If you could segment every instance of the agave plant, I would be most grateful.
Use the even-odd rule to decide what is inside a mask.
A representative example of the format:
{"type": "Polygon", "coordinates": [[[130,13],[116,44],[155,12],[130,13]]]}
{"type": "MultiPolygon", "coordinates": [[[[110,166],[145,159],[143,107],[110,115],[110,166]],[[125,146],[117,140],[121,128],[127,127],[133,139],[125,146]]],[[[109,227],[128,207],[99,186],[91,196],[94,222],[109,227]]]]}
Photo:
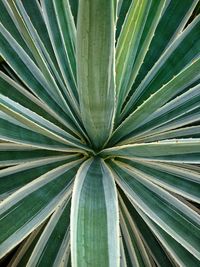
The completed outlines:
{"type": "Polygon", "coordinates": [[[200,117],[200,16],[188,21],[197,5],[198,0],[82,0],[78,1],[58,0],[0,0],[0,54],[3,59],[0,75],[0,246],[0,257],[5,267],[5,256],[9,266],[62,266],[85,267],[180,266],[195,267],[200,266],[200,217],[198,213],[200,197],[200,128],[198,124],[200,117]]]}

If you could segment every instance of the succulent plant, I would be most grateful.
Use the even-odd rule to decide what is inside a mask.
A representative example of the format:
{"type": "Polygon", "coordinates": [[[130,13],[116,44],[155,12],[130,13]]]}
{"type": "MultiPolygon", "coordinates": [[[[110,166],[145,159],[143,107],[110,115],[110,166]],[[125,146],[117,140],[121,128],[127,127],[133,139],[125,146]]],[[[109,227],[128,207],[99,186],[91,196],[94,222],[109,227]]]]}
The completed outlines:
{"type": "Polygon", "coordinates": [[[0,254],[2,264],[10,266],[38,266],[107,267],[158,266],[162,267],[179,266],[195,267],[200,266],[200,218],[199,214],[200,192],[200,38],[200,15],[190,18],[198,3],[198,0],[75,0],[0,0],[0,54],[2,59],[0,77],[0,254]]]}

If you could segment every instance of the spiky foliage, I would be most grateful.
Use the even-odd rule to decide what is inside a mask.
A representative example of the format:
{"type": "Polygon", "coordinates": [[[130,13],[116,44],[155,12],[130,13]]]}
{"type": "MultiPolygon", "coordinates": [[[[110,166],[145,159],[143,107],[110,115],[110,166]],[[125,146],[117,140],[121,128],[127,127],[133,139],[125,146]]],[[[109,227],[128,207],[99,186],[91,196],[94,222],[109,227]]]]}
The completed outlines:
{"type": "Polygon", "coordinates": [[[0,53],[4,61],[0,78],[0,195],[2,202],[0,206],[0,257],[2,258],[16,247],[10,266],[55,266],[92,267],[159,266],[163,267],[178,266],[196,267],[200,265],[200,218],[197,207],[200,202],[200,129],[198,123],[200,116],[200,37],[200,16],[187,23],[198,1],[194,0],[133,0],[83,0],[75,1],[61,0],[0,0],[0,53]]]}

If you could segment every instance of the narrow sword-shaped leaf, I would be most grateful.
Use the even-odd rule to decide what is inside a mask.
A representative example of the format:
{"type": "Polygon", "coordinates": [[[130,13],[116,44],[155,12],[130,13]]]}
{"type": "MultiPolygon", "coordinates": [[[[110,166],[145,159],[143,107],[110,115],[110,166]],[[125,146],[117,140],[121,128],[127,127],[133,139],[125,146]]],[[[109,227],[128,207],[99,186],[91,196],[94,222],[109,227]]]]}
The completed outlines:
{"type": "Polygon", "coordinates": [[[79,5],[79,0],[69,0],[69,4],[70,4],[73,16],[73,18],[76,26],[77,22],[78,11],[79,5]]]}
{"type": "Polygon", "coordinates": [[[76,62],[75,58],[76,46],[76,29],[72,14],[71,9],[69,2],[70,1],[57,1],[53,0],[54,5],[57,16],[56,15],[57,18],[61,34],[65,43],[66,49],[69,59],[75,82],[76,80],[76,62]]]}
{"type": "Polygon", "coordinates": [[[0,52],[3,56],[9,63],[15,71],[32,91],[36,95],[50,107],[53,111],[59,115],[59,117],[63,118],[65,122],[72,131],[76,129],[75,124],[76,120],[72,121],[74,117],[70,109],[67,114],[66,109],[64,113],[62,108],[56,103],[51,94],[49,89],[49,85],[41,71],[39,69],[15,40],[0,23],[0,39],[2,43],[0,47],[0,52]]]}
{"type": "Polygon", "coordinates": [[[21,1],[15,0],[15,4],[13,7],[16,17],[17,15],[17,20],[21,28],[23,28],[23,33],[27,43],[28,43],[41,71],[44,75],[50,86],[51,92],[55,99],[60,106],[60,104],[65,108],[66,104],[68,109],[72,108],[79,117],[79,111],[76,103],[73,102],[69,93],[66,89],[66,85],[63,82],[60,76],[59,69],[57,66],[55,66],[46,50],[44,45],[41,40],[30,19],[21,1]]]}
{"type": "MultiPolygon", "coordinates": [[[[48,89],[51,93],[58,105],[65,107],[67,105],[66,104],[61,94],[55,81],[55,80],[51,74],[51,71],[47,64],[47,62],[46,57],[50,58],[48,54],[44,48],[44,46],[41,41],[28,16],[23,6],[21,1],[15,0],[16,1],[10,0],[12,1],[8,1],[10,6],[9,5],[9,9],[13,11],[14,18],[19,27],[19,30],[22,35],[34,58],[37,64],[45,78],[49,86],[48,89]]],[[[51,69],[53,65],[54,64],[51,64],[51,69]]]]}
{"type": "Polygon", "coordinates": [[[173,238],[172,236],[171,236],[160,227],[156,224],[140,210],[137,207],[137,210],[142,217],[148,225],[153,233],[154,233],[156,237],[162,244],[175,263],[176,263],[180,266],[186,267],[188,266],[195,267],[199,265],[199,260],[195,258],[193,254],[189,252],[183,247],[182,247],[181,243],[177,242],[173,238]]]}
{"type": "Polygon", "coordinates": [[[69,254],[70,250],[69,241],[70,240],[69,235],[70,213],[70,202],[68,198],[64,195],[64,199],[62,199],[58,205],[58,207],[50,219],[39,239],[33,251],[27,264],[29,266],[39,266],[43,267],[45,265],[57,267],[55,266],[67,266],[69,259],[69,254]]]}
{"type": "Polygon", "coordinates": [[[21,35],[18,25],[10,8],[9,7],[8,1],[4,0],[2,0],[0,3],[0,11],[1,9],[0,17],[0,21],[4,26],[10,33],[15,39],[23,48],[32,60],[34,60],[34,58],[29,48],[21,35]]]}
{"type": "Polygon", "coordinates": [[[134,84],[132,89],[132,93],[133,93],[150,70],[169,45],[173,42],[173,40],[177,38],[178,34],[182,32],[186,24],[194,9],[198,2],[198,0],[192,0],[190,1],[186,0],[180,1],[175,0],[166,1],[166,6],[155,32],[153,39],[150,45],[149,50],[140,69],[138,76],[134,84]]]}
{"type": "Polygon", "coordinates": [[[87,151],[87,147],[78,140],[71,136],[60,128],[57,127],[50,122],[44,119],[40,116],[29,110],[25,108],[21,105],[4,96],[0,95],[0,110],[1,110],[26,126],[33,131],[41,134],[59,142],[73,146],[86,149],[87,151]]]}
{"type": "Polygon", "coordinates": [[[111,141],[110,139],[109,144],[113,144],[115,143],[127,135],[131,138],[132,132],[134,136],[134,130],[138,128],[141,124],[142,125],[144,120],[150,116],[153,112],[157,110],[168,101],[178,94],[180,94],[186,88],[195,81],[199,79],[200,75],[199,73],[200,63],[200,58],[194,62],[181,71],[180,73],[150,97],[141,105],[124,121],[121,124],[115,131],[112,136],[111,141]]]}
{"type": "Polygon", "coordinates": [[[54,0],[46,0],[41,2],[45,21],[53,47],[60,69],[71,98],[77,103],[78,97],[75,78],[76,73],[75,72],[75,63],[70,61],[70,59],[74,62],[74,50],[71,36],[72,32],[69,32],[69,28],[73,24],[69,25],[69,21],[66,20],[65,12],[67,11],[66,6],[69,13],[70,11],[68,3],[63,6],[64,2],[60,1],[56,4],[54,0]],[[61,8],[63,13],[58,20],[56,16],[61,8]],[[61,23],[61,19],[62,17],[62,22],[66,24],[65,27],[64,32],[62,32],[63,29],[61,23]],[[64,39],[63,33],[67,34],[64,39]],[[72,67],[71,62],[73,65],[72,67]]]}
{"type": "Polygon", "coordinates": [[[118,146],[111,148],[106,149],[100,152],[99,155],[105,157],[114,157],[137,158],[141,158],[156,161],[179,162],[198,164],[200,163],[200,139],[188,139],[166,140],[152,143],[134,144],[130,145],[118,146]]]}
{"type": "Polygon", "coordinates": [[[0,243],[0,257],[2,257],[9,251],[19,243],[31,232],[41,224],[55,209],[64,194],[66,196],[71,194],[71,184],[78,168],[83,160],[78,160],[73,162],[68,163],[50,171],[31,182],[14,193],[3,201],[0,205],[0,226],[1,230],[0,243]]]}
{"type": "Polygon", "coordinates": [[[173,265],[168,255],[156,238],[151,230],[146,223],[142,218],[137,212],[135,208],[130,201],[129,202],[126,196],[126,199],[124,193],[122,196],[123,191],[122,191],[119,197],[120,204],[121,210],[122,208],[124,209],[129,213],[137,227],[140,235],[142,237],[144,244],[145,242],[146,247],[150,253],[157,264],[158,266],[163,267],[172,267],[173,265]]]}
{"type": "Polygon", "coordinates": [[[148,14],[152,1],[144,0],[141,1],[137,0],[133,1],[129,9],[122,29],[117,43],[116,54],[116,81],[117,103],[118,103],[117,107],[118,111],[120,111],[124,100],[127,95],[129,91],[128,85],[132,74],[132,70],[134,66],[135,59],[140,41],[143,31],[148,15],[148,14]]]}
{"type": "Polygon", "coordinates": [[[34,160],[32,159],[30,162],[26,163],[22,163],[16,166],[5,168],[7,169],[0,170],[0,194],[1,198],[3,198],[5,194],[9,194],[25,185],[33,180],[38,177],[55,168],[72,161],[75,160],[81,159],[81,156],[73,155],[68,155],[66,156],[56,156],[48,157],[44,159],[34,160]]]}
{"type": "Polygon", "coordinates": [[[183,115],[195,110],[200,107],[200,85],[198,84],[193,88],[189,89],[184,93],[175,98],[167,103],[159,109],[154,112],[148,118],[144,120],[145,125],[141,127],[144,129],[147,128],[148,130],[153,129],[156,127],[162,126],[163,123],[167,123],[183,115]]]}
{"type": "Polygon", "coordinates": [[[18,164],[46,158],[57,156],[61,156],[68,155],[68,153],[55,151],[38,149],[30,146],[25,145],[15,144],[3,142],[4,143],[0,143],[0,166],[5,166],[14,165],[18,164]]]}
{"type": "Polygon", "coordinates": [[[52,46],[48,33],[46,25],[44,19],[41,7],[38,1],[31,1],[22,0],[23,5],[34,27],[37,32],[51,59],[58,72],[59,76],[61,74],[58,69],[58,65],[56,59],[52,46]]]}
{"type": "Polygon", "coordinates": [[[161,1],[151,0],[153,1],[147,1],[148,5],[143,10],[144,14],[140,13],[141,18],[136,20],[134,24],[134,28],[128,24],[129,16],[136,19],[136,16],[134,16],[134,12],[139,13],[137,6],[142,9],[142,5],[141,1],[133,1],[133,7],[135,8],[130,8],[129,12],[127,16],[126,21],[123,26],[117,45],[116,55],[117,59],[116,58],[117,77],[116,82],[118,97],[118,113],[119,113],[126,98],[137,75],[141,65],[142,64],[155,31],[157,25],[159,21],[165,5],[165,0],[161,1]],[[124,52],[121,52],[118,60],[118,49],[119,51],[122,44],[124,52]],[[119,74],[118,72],[118,68],[122,68],[124,76],[119,74]],[[129,35],[133,35],[131,39],[127,40],[129,35]],[[124,53],[127,60],[122,57],[124,53]],[[127,49],[125,45],[129,47],[127,49]],[[118,80],[120,81],[118,85],[118,80]],[[122,33],[125,32],[125,34],[122,33]]]}
{"type": "MultiPolygon", "coordinates": [[[[15,81],[8,76],[4,73],[0,71],[0,84],[1,82],[0,92],[1,94],[10,98],[14,101],[20,104],[41,116],[50,122],[61,128],[70,135],[75,136],[75,133],[70,130],[70,129],[66,127],[66,122],[42,101],[37,98],[37,97],[27,90],[27,89],[23,84],[19,85],[19,80],[15,81]]],[[[81,136],[78,132],[75,132],[77,133],[79,138],[83,140],[81,136]]]]}
{"type": "Polygon", "coordinates": [[[126,242],[128,251],[129,251],[129,255],[132,263],[132,266],[143,267],[141,266],[147,267],[151,267],[152,266],[148,255],[145,247],[138,230],[134,222],[126,210],[121,206],[121,210],[120,208],[121,213],[120,220],[120,224],[125,242],[126,242]]]}
{"type": "Polygon", "coordinates": [[[200,261],[199,245],[200,239],[199,231],[200,233],[200,216],[195,212],[176,198],[166,191],[145,179],[145,176],[138,171],[134,168],[130,167],[129,165],[121,164],[117,162],[117,165],[112,163],[112,167],[116,172],[118,176],[116,176],[117,181],[122,189],[123,189],[128,196],[130,200],[158,225],[178,242],[182,244],[183,247],[191,253],[200,261]]]}
{"type": "Polygon", "coordinates": [[[0,138],[5,141],[16,142],[16,143],[28,145],[45,149],[63,151],[71,151],[71,153],[74,149],[80,152],[80,149],[78,149],[70,145],[64,144],[63,144],[44,135],[36,132],[30,129],[25,125],[19,122],[8,115],[1,111],[0,112],[0,138]]]}
{"type": "Polygon", "coordinates": [[[187,199],[188,199],[196,203],[200,203],[200,198],[199,194],[200,190],[200,175],[190,170],[180,168],[171,166],[167,164],[151,162],[131,161],[132,160],[121,159],[119,160],[141,171],[145,176],[149,180],[165,189],[180,195],[187,199]]]}
{"type": "MultiPolygon", "coordinates": [[[[187,127],[179,128],[176,130],[168,130],[170,131],[159,132],[159,128],[152,133],[146,134],[146,136],[142,135],[141,137],[136,138],[132,138],[127,141],[123,142],[123,144],[140,143],[152,142],[164,140],[168,139],[172,139],[191,138],[200,138],[200,126],[190,126],[192,127],[187,127]]],[[[119,144],[122,145],[122,143],[119,144]]]]}
{"type": "Polygon", "coordinates": [[[131,113],[137,106],[142,104],[150,95],[154,93],[158,90],[165,84],[169,82],[175,76],[190,64],[195,61],[199,58],[200,50],[199,30],[200,26],[200,15],[193,20],[193,21],[174,41],[162,55],[148,74],[137,88],[124,109],[123,113],[123,117],[131,113]]]}
{"type": "MultiPolygon", "coordinates": [[[[146,108],[143,105],[143,109],[141,106],[141,108],[143,111],[147,116],[146,119],[143,116],[144,120],[139,123],[137,128],[131,132],[130,136],[131,136],[132,139],[135,135],[135,139],[139,137],[140,137],[141,133],[142,135],[146,135],[150,134],[153,129],[160,127],[164,124],[170,123],[172,121],[184,115],[196,110],[196,109],[200,107],[200,85],[197,85],[193,88],[189,89],[184,93],[176,97],[164,105],[160,108],[156,110],[151,114],[147,115],[147,114],[145,111],[146,108]]],[[[149,105],[149,109],[153,111],[154,110],[153,106],[158,104],[159,106],[159,100],[156,104],[156,102],[148,101],[149,105]]],[[[137,116],[143,115],[143,113],[139,112],[141,114],[137,116]]]]}
{"type": "Polygon", "coordinates": [[[51,116],[48,112],[47,106],[42,103],[41,101],[28,91],[27,90],[26,88],[19,84],[19,82],[15,81],[9,77],[9,76],[2,72],[0,72],[0,81],[1,85],[0,90],[0,94],[1,94],[8,97],[27,108],[35,112],[49,121],[52,122],[57,125],[61,126],[58,121],[51,116]]]}
{"type": "Polygon", "coordinates": [[[92,142],[94,147],[98,148],[103,145],[110,135],[113,127],[113,120],[115,105],[114,59],[114,25],[115,21],[114,16],[114,0],[99,0],[95,1],[91,0],[87,0],[79,2],[79,9],[77,35],[77,64],[78,86],[81,114],[84,125],[92,142]]]}
{"type": "Polygon", "coordinates": [[[31,253],[41,234],[44,228],[46,222],[45,222],[42,224],[30,234],[28,238],[23,241],[22,242],[19,246],[14,256],[9,263],[7,267],[16,267],[22,265],[20,266],[25,266],[27,263],[31,253]]]}
{"type": "MultiPolygon", "coordinates": [[[[159,141],[159,136],[160,134],[164,136],[165,135],[169,134],[169,138],[163,138],[166,139],[171,139],[171,136],[176,135],[177,135],[177,139],[181,139],[184,135],[185,134],[187,137],[187,132],[191,134],[192,134],[192,130],[193,132],[194,136],[188,136],[188,138],[197,136],[196,137],[198,138],[198,127],[196,132],[195,128],[197,127],[189,127],[190,123],[198,123],[200,120],[200,109],[199,107],[195,109],[194,109],[187,113],[182,115],[179,117],[169,122],[165,123],[159,127],[152,130],[148,133],[146,134],[142,134],[135,138],[136,143],[141,143],[139,138],[143,139],[144,135],[147,139],[152,137],[149,136],[151,136],[158,135],[158,139],[154,140],[155,141],[159,141]],[[183,131],[183,136],[180,136],[180,138],[178,138],[178,133],[179,131],[183,131]],[[188,132],[189,128],[191,128],[191,131],[188,132]],[[180,129],[182,128],[180,127],[185,127],[185,128],[180,129]],[[185,129],[185,133],[184,134],[184,129],[185,129]],[[188,127],[186,127],[185,126],[189,126],[188,127]],[[176,130],[173,129],[178,129],[176,130]]],[[[125,140],[118,144],[126,144],[125,140]]],[[[129,139],[130,140],[133,138],[129,139]]]]}
{"type": "Polygon", "coordinates": [[[126,17],[127,15],[127,13],[132,2],[132,0],[128,0],[124,1],[123,0],[119,0],[118,3],[117,21],[116,30],[116,44],[118,39],[122,28],[126,17]]]}
{"type": "Polygon", "coordinates": [[[113,177],[107,166],[105,164],[102,159],[96,158],[87,160],[81,167],[76,175],[72,198],[71,219],[71,244],[72,266],[91,266],[102,267],[100,266],[118,267],[120,262],[119,255],[119,223],[117,203],[117,195],[113,177]]]}

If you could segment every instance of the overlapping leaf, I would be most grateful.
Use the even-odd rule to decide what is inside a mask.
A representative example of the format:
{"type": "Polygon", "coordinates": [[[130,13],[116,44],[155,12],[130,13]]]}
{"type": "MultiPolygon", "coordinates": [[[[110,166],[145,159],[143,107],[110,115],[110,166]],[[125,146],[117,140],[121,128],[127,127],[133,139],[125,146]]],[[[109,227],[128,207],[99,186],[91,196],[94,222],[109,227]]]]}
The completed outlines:
{"type": "Polygon", "coordinates": [[[86,266],[97,267],[160,266],[165,267],[178,266],[195,267],[200,265],[200,218],[199,214],[200,192],[200,90],[200,45],[199,41],[200,23],[198,0],[187,1],[165,0],[160,1],[134,0],[40,0],[1,0],[0,5],[0,185],[0,264],[10,267],[19,266],[40,266],[69,267],[86,266]]]}

